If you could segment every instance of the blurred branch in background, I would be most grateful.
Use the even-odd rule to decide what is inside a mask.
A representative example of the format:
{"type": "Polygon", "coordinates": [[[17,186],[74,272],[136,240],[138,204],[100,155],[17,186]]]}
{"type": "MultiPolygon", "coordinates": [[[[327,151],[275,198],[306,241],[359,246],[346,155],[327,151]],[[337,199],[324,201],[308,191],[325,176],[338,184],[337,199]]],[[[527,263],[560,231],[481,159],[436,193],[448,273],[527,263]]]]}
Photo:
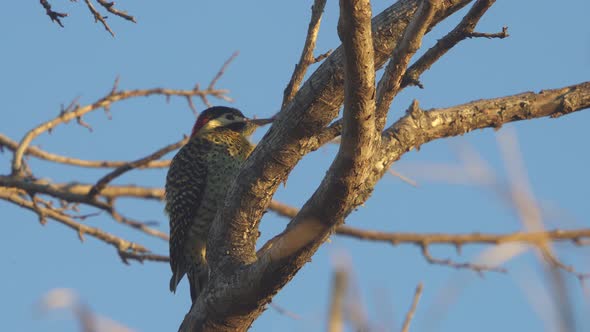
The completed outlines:
{"type": "Polygon", "coordinates": [[[421,283],[420,282],[416,288],[411,306],[407,313],[403,324],[401,330],[401,332],[409,332],[411,322],[415,314],[423,289],[423,284],[421,283]]]}
{"type": "Polygon", "coordinates": [[[38,310],[43,314],[47,314],[59,310],[70,310],[79,324],[81,332],[133,332],[133,330],[119,323],[114,321],[109,318],[98,315],[91,310],[90,307],[83,302],[75,291],[71,289],[58,288],[49,291],[42,297],[38,304],[38,310]]]}
{"type": "Polygon", "coordinates": [[[332,287],[330,305],[328,316],[328,325],[327,332],[342,332],[344,325],[344,314],[345,298],[348,287],[348,272],[345,268],[337,267],[333,273],[332,282],[332,287]]]}

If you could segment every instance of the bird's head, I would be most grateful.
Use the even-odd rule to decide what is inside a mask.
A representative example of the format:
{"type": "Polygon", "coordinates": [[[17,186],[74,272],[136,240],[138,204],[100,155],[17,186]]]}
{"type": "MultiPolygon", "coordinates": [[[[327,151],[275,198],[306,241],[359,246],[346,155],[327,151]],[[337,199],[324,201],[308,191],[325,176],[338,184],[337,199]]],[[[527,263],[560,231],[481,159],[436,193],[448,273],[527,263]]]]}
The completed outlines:
{"type": "Polygon", "coordinates": [[[191,137],[201,133],[222,129],[227,129],[235,131],[247,136],[251,135],[258,127],[272,122],[273,118],[267,119],[250,119],[246,117],[238,109],[221,106],[215,106],[207,109],[202,112],[197,119],[192,130],[191,137]]]}

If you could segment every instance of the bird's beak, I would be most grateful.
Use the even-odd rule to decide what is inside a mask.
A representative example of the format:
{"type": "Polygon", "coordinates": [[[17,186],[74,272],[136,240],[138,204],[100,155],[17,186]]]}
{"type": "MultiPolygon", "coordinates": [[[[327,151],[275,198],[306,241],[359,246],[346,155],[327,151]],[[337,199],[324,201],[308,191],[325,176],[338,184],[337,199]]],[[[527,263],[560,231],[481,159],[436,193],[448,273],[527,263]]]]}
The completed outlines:
{"type": "Polygon", "coordinates": [[[265,125],[270,123],[274,121],[274,118],[268,118],[266,119],[248,119],[247,122],[254,125],[259,126],[265,125]]]}

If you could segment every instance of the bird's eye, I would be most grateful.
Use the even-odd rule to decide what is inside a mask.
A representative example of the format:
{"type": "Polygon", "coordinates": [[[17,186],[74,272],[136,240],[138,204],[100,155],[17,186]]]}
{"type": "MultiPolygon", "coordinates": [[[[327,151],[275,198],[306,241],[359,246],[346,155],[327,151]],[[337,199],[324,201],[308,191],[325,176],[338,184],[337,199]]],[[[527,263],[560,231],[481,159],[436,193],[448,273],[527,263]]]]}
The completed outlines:
{"type": "Polygon", "coordinates": [[[225,114],[225,118],[228,120],[233,120],[235,119],[234,115],[230,114],[227,114],[226,116],[225,114]]]}

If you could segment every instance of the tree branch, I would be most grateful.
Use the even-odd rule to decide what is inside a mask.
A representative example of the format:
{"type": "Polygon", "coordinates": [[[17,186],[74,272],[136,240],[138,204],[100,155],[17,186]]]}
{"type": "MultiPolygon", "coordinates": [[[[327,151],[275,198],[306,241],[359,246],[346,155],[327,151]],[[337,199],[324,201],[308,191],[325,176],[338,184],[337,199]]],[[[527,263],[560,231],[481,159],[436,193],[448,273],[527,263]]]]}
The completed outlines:
{"type": "Polygon", "coordinates": [[[188,137],[184,137],[183,139],[175,143],[170,144],[145,157],[129,163],[118,168],[107,174],[97,181],[97,182],[88,192],[87,197],[94,197],[100,193],[112,180],[130,170],[141,167],[146,164],[150,162],[160,158],[166,154],[170,152],[180,148],[188,141],[188,137]]]}
{"type": "Polygon", "coordinates": [[[135,18],[131,15],[124,11],[119,10],[114,7],[115,3],[113,2],[109,2],[105,0],[97,0],[97,2],[109,12],[126,20],[136,23],[136,22],[135,18]]]}
{"type": "Polygon", "coordinates": [[[50,18],[52,22],[56,22],[59,26],[63,28],[64,26],[61,21],[60,19],[68,16],[68,14],[66,13],[58,12],[51,10],[51,6],[47,0],[40,0],[41,5],[43,6],[46,11],[46,13],[50,18]]]}
{"type": "Polygon", "coordinates": [[[435,139],[462,135],[473,130],[492,127],[498,129],[505,123],[544,117],[555,118],[585,109],[590,108],[590,81],[561,88],[541,91],[538,93],[530,92],[494,99],[480,100],[465,104],[451,107],[426,111],[421,110],[415,101],[409,109],[406,115],[385,131],[383,135],[382,150],[378,168],[375,174],[375,180],[383,175],[393,162],[397,160],[405,153],[435,139]]]}
{"type": "Polygon", "coordinates": [[[127,99],[155,95],[163,95],[167,97],[174,96],[181,96],[189,98],[196,96],[203,97],[210,95],[220,98],[224,98],[228,90],[220,90],[212,89],[200,90],[196,88],[191,90],[179,90],[159,88],[142,90],[116,91],[116,87],[106,96],[91,104],[83,106],[73,106],[71,110],[67,109],[61,112],[57,117],[38,126],[27,133],[20,142],[14,154],[12,165],[12,173],[15,175],[22,175],[22,160],[24,153],[34,138],[38,136],[44,132],[49,131],[59,125],[81,117],[86,114],[92,111],[103,108],[108,109],[112,103],[127,99]]]}
{"type": "Polygon", "coordinates": [[[331,301],[329,311],[327,332],[339,332],[343,331],[344,300],[348,286],[348,273],[346,269],[342,268],[337,268],[333,274],[331,301]]]}
{"type": "Polygon", "coordinates": [[[299,62],[295,67],[293,74],[287,86],[284,91],[282,106],[283,109],[286,104],[290,102],[298,91],[308,67],[315,62],[317,62],[313,55],[320,26],[321,18],[327,0],[315,0],[311,8],[312,12],[305,42],[299,62]]]}
{"type": "MultiPolygon", "coordinates": [[[[436,44],[422,55],[406,72],[401,84],[404,87],[410,85],[417,85],[423,87],[419,81],[420,75],[427,70],[437,61],[452,48],[457,45],[460,41],[470,37],[477,37],[474,32],[475,27],[479,21],[487,11],[495,2],[495,0],[477,0],[460,22],[454,29],[442,38],[438,40],[436,44]]],[[[498,38],[503,38],[508,37],[507,28],[503,28],[502,35],[498,38]]]]}
{"type": "Polygon", "coordinates": [[[409,332],[409,328],[414,315],[423,290],[423,284],[421,283],[420,282],[416,288],[413,300],[410,308],[406,315],[404,322],[401,329],[401,332],[409,332]]]}
{"type": "MultiPolygon", "coordinates": [[[[258,224],[261,217],[278,185],[284,181],[291,170],[303,155],[317,148],[317,136],[336,115],[343,98],[342,94],[343,80],[342,70],[343,62],[343,50],[340,46],[322,64],[298,92],[293,102],[278,114],[269,131],[242,168],[236,179],[236,185],[232,185],[227,195],[227,201],[231,203],[226,207],[213,225],[210,234],[212,252],[207,254],[216,254],[217,250],[220,257],[224,257],[226,252],[230,252],[229,264],[233,259],[243,262],[251,262],[256,260],[255,250],[258,224]]],[[[417,0],[401,0],[373,19],[373,25],[376,32],[373,37],[373,46],[380,51],[375,53],[375,66],[381,66],[389,56],[396,42],[400,39],[409,19],[417,8],[417,0]]],[[[437,23],[470,1],[446,1],[431,24],[437,23]]]]}
{"type": "Polygon", "coordinates": [[[110,33],[112,37],[116,37],[114,33],[106,22],[106,17],[99,13],[90,1],[91,0],[84,0],[89,10],[93,16],[95,20],[95,22],[100,22],[106,30],[110,33]]]}
{"type": "MultiPolygon", "coordinates": [[[[258,279],[264,272],[265,263],[258,263],[245,270],[235,267],[243,264],[247,265],[258,260],[255,251],[260,219],[276,190],[303,155],[317,148],[317,137],[336,116],[343,99],[343,50],[341,46],[328,57],[298,92],[293,101],[277,115],[270,130],[245,163],[226,195],[227,205],[220,212],[212,226],[209,235],[207,256],[211,266],[210,282],[185,318],[180,331],[193,331],[197,326],[202,330],[227,329],[245,329],[263,310],[263,306],[294,274],[305,262],[303,255],[270,280],[265,278],[259,283],[249,283],[258,279]],[[240,283],[262,285],[256,288],[240,287],[240,283]],[[239,283],[237,273],[244,278],[239,283]]],[[[376,50],[374,57],[375,67],[380,67],[387,60],[419,3],[415,0],[400,0],[373,19],[373,45],[376,50]]],[[[444,1],[432,24],[432,26],[467,4],[468,0],[444,1]]]]}
{"type": "Polygon", "coordinates": [[[42,207],[31,201],[22,198],[17,192],[8,190],[0,190],[0,198],[13,203],[21,207],[46,216],[69,227],[77,232],[80,240],[84,241],[84,235],[89,235],[98,239],[116,248],[123,261],[127,263],[126,259],[133,259],[141,261],[146,260],[163,261],[167,261],[167,257],[150,254],[149,250],[143,246],[134,242],[128,241],[94,227],[89,226],[76,222],[67,216],[59,213],[52,209],[42,207]]]}
{"type": "MultiPolygon", "coordinates": [[[[130,163],[130,161],[120,161],[98,160],[87,160],[74,158],[51,153],[34,146],[28,146],[24,152],[24,155],[29,155],[48,161],[67,165],[92,168],[115,168],[122,167],[130,163]]],[[[4,147],[13,152],[18,148],[19,143],[0,133],[0,152],[2,147],[4,147]]],[[[169,166],[171,160],[153,160],[137,168],[143,169],[152,168],[165,168],[169,166]]]]}
{"type": "Polygon", "coordinates": [[[405,73],[410,60],[420,47],[422,39],[437,11],[439,0],[423,0],[421,4],[404,33],[402,38],[393,51],[391,59],[387,65],[384,74],[378,84],[376,102],[377,103],[376,114],[377,128],[381,131],[385,125],[387,114],[394,98],[400,90],[402,79],[405,73]]]}
{"type": "Polygon", "coordinates": [[[371,16],[370,2],[366,1],[348,1],[344,0],[339,3],[341,7],[338,31],[343,44],[344,56],[345,82],[344,88],[345,92],[342,139],[338,153],[326,176],[316,191],[304,206],[298,215],[290,224],[288,229],[274,239],[268,246],[268,251],[261,250],[260,255],[268,255],[271,262],[282,264],[282,259],[288,259],[307,246],[317,246],[326,239],[330,229],[342,221],[350,206],[348,202],[354,194],[354,189],[364,182],[367,174],[361,170],[370,169],[376,139],[375,118],[375,74],[370,22],[371,16]]]}
{"type": "MultiPolygon", "coordinates": [[[[13,176],[4,176],[0,175],[0,192],[11,189],[3,189],[6,188],[12,188],[21,190],[33,198],[34,204],[36,195],[41,194],[48,195],[63,202],[74,203],[82,203],[99,209],[107,212],[117,221],[139,230],[147,234],[167,240],[168,236],[166,234],[151,228],[145,224],[122,216],[115,208],[114,201],[116,197],[125,195],[145,198],[150,195],[157,197],[161,199],[163,196],[163,189],[155,189],[127,186],[103,188],[103,192],[111,195],[103,195],[106,201],[88,195],[89,190],[91,190],[92,186],[79,184],[54,184],[45,180],[37,180],[25,179],[13,176]]],[[[44,219],[45,214],[39,214],[41,219],[44,219]]]]}

